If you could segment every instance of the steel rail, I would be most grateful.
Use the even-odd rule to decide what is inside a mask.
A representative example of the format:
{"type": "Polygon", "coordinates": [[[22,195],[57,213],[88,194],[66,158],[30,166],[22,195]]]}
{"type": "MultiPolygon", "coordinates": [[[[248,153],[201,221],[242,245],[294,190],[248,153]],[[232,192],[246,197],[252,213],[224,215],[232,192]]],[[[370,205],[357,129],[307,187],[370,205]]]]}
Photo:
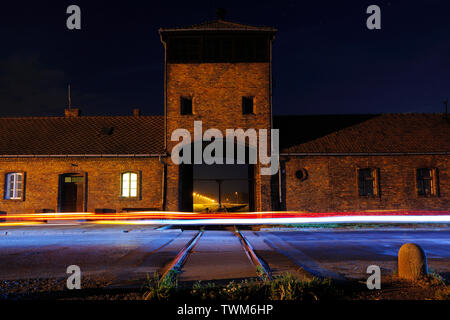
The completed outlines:
{"type": "Polygon", "coordinates": [[[234,232],[235,234],[239,239],[247,255],[253,264],[261,269],[264,273],[267,278],[271,280],[273,278],[272,277],[270,269],[267,265],[255,252],[251,244],[250,243],[239,230],[236,229],[234,232]]]}
{"type": "Polygon", "coordinates": [[[166,268],[161,277],[161,281],[163,281],[170,272],[170,271],[174,271],[178,273],[181,269],[187,258],[192,250],[198,242],[201,236],[203,235],[204,231],[200,230],[183,248],[166,268]]]}

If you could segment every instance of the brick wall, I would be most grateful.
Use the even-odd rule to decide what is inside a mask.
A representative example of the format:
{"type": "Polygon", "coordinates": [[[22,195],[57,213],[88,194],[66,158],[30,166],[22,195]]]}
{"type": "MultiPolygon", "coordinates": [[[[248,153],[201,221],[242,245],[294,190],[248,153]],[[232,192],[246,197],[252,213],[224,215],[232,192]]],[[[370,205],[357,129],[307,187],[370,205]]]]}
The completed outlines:
{"type": "Polygon", "coordinates": [[[450,210],[450,157],[443,155],[409,155],[407,156],[337,156],[329,157],[323,156],[291,157],[286,161],[285,192],[286,206],[287,210],[298,210],[314,212],[348,211],[386,209],[425,210],[450,210]],[[439,179],[440,197],[422,197],[417,195],[416,182],[416,169],[421,167],[431,167],[439,169],[439,179]],[[358,196],[357,173],[357,167],[368,167],[379,168],[380,195],[375,197],[362,197],[358,196]],[[298,180],[295,176],[295,172],[304,167],[308,173],[308,178],[304,181],[298,180]]]}
{"type": "Polygon", "coordinates": [[[97,209],[112,209],[122,213],[122,208],[161,208],[162,166],[157,158],[77,158],[63,159],[37,158],[22,159],[1,159],[0,164],[0,190],[1,194],[0,203],[0,210],[9,213],[33,213],[37,210],[48,209],[57,211],[58,205],[59,175],[66,173],[74,173],[87,174],[87,212],[93,212],[97,209]],[[21,171],[26,173],[25,200],[5,200],[5,175],[10,172],[18,172],[21,171]],[[121,183],[120,178],[121,172],[132,171],[140,172],[142,181],[141,186],[141,197],[134,199],[120,198],[120,191],[121,183]]]}
{"type": "MultiPolygon", "coordinates": [[[[225,137],[225,129],[250,128],[270,130],[271,121],[270,100],[270,63],[214,63],[180,64],[168,63],[166,67],[166,77],[167,85],[166,90],[167,138],[169,154],[176,143],[170,141],[173,130],[180,128],[188,129],[191,133],[191,138],[194,139],[193,130],[194,120],[201,120],[203,124],[203,132],[210,128],[220,129],[225,137]],[[192,97],[193,103],[193,115],[180,115],[180,96],[192,97]],[[242,96],[254,96],[254,114],[242,115],[242,96]]],[[[255,210],[270,210],[270,193],[261,190],[270,190],[269,180],[259,178],[259,170],[255,170],[255,210]]],[[[167,210],[178,210],[179,189],[178,167],[169,164],[168,171],[168,187],[167,210]]]]}

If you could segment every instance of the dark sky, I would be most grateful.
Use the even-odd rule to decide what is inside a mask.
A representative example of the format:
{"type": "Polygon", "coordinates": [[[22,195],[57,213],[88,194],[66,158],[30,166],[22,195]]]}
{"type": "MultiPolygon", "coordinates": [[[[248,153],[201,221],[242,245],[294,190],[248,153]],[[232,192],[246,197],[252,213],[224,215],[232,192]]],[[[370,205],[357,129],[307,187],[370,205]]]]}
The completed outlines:
{"type": "Polygon", "coordinates": [[[318,114],[406,112],[443,112],[443,99],[450,97],[450,6],[448,0],[362,1],[265,1],[221,1],[215,0],[193,1],[23,1],[2,2],[0,12],[0,116],[61,115],[66,104],[66,86],[71,83],[73,105],[80,107],[85,115],[108,114],[131,114],[133,108],[139,107],[144,114],[163,114],[163,48],[157,32],[159,27],[183,26],[215,19],[216,8],[225,7],[228,11],[227,20],[257,25],[270,25],[279,29],[274,45],[274,114],[318,114]],[[71,4],[80,5],[82,13],[82,31],[69,31],[66,27],[66,7],[71,4]],[[366,28],[366,7],[374,3],[381,7],[382,29],[371,31],[366,28]]]}

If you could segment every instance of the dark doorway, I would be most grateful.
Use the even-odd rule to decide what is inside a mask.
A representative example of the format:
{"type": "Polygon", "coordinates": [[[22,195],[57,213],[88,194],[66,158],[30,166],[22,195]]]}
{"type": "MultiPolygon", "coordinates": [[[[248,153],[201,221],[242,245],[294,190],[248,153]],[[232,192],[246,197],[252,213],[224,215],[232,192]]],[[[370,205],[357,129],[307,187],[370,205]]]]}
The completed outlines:
{"type": "Polygon", "coordinates": [[[61,183],[60,181],[61,191],[60,202],[61,212],[84,212],[84,176],[77,174],[65,174],[61,176],[61,183]]]}
{"type": "Polygon", "coordinates": [[[202,164],[193,166],[193,212],[245,212],[254,211],[254,203],[253,199],[254,195],[253,188],[254,181],[253,176],[253,165],[241,164],[220,164],[208,165],[202,164]]]}
{"type": "MultiPolygon", "coordinates": [[[[226,149],[225,143],[223,146],[224,155],[222,164],[183,164],[179,166],[179,210],[185,212],[246,212],[255,210],[255,194],[254,165],[249,164],[249,156],[250,148],[245,146],[245,164],[237,164],[237,157],[238,153],[237,144],[233,144],[234,150],[234,157],[231,162],[225,153],[226,149]]],[[[193,144],[191,144],[191,155],[194,155],[193,144]]],[[[209,143],[204,142],[203,149],[209,143]]],[[[191,163],[195,160],[192,158],[191,163]]]]}

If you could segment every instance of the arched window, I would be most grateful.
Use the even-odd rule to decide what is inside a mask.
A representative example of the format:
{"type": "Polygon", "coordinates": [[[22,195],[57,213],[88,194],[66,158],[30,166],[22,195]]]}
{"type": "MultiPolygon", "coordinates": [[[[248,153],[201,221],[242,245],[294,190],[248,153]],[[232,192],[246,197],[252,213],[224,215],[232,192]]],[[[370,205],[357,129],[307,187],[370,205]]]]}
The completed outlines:
{"type": "Polygon", "coordinates": [[[15,172],[16,173],[8,173],[6,176],[6,193],[5,198],[11,200],[15,200],[24,198],[23,197],[23,178],[24,174],[15,172]]]}
{"type": "Polygon", "coordinates": [[[121,196],[124,197],[137,197],[138,195],[138,173],[132,172],[126,172],[121,174],[121,196]]]}

